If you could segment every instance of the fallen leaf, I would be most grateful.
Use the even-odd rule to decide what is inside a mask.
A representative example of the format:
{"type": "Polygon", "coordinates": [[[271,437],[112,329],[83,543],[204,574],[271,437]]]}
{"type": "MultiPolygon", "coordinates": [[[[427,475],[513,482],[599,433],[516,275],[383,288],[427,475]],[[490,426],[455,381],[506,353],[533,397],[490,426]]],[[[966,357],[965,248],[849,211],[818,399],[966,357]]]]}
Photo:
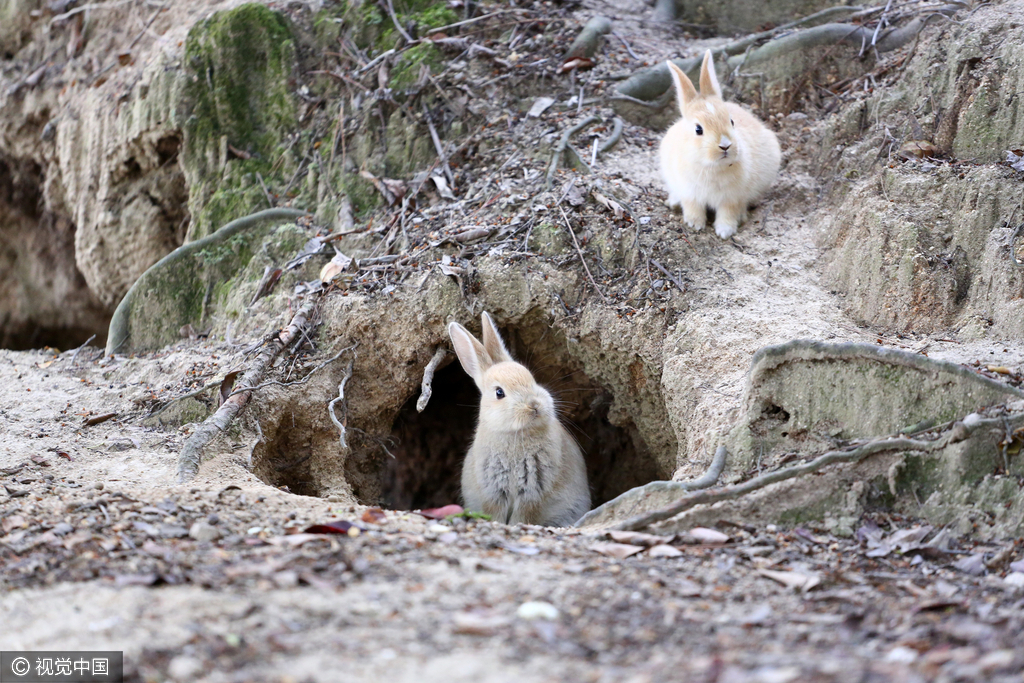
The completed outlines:
{"type": "Polygon", "coordinates": [[[381,524],[387,521],[386,515],[381,508],[373,507],[364,511],[361,517],[361,520],[366,523],[381,524]]]}
{"type": "Polygon", "coordinates": [[[284,269],[291,270],[303,264],[313,256],[321,251],[325,243],[326,238],[319,236],[314,236],[307,241],[300,252],[293,258],[285,264],[284,269]]]}
{"type": "Polygon", "coordinates": [[[662,536],[632,531],[607,531],[606,536],[615,542],[643,546],[653,546],[671,543],[675,536],[662,536]]]}
{"type": "MultiPolygon", "coordinates": [[[[323,524],[317,524],[306,528],[303,533],[312,534],[338,534],[357,535],[365,529],[345,520],[336,520],[323,524]],[[351,531],[355,530],[354,534],[351,531]]],[[[298,534],[287,537],[290,538],[298,534]]]]}
{"type": "Polygon", "coordinates": [[[540,117],[550,106],[554,104],[556,100],[554,98],[546,97],[539,97],[534,102],[527,114],[527,117],[540,117]]]}
{"type": "Polygon", "coordinates": [[[219,396],[218,407],[224,403],[230,396],[236,379],[241,371],[236,370],[226,374],[219,388],[219,396]]]}
{"type": "Polygon", "coordinates": [[[49,467],[50,465],[46,458],[40,455],[33,455],[29,457],[33,462],[42,467],[49,467]]]}
{"type": "Polygon", "coordinates": [[[335,255],[321,270],[319,277],[322,282],[326,283],[331,281],[349,268],[352,263],[353,259],[338,251],[335,255]]]}
{"type": "Polygon", "coordinates": [[[455,200],[456,198],[452,191],[448,187],[447,181],[443,176],[437,175],[430,176],[431,177],[439,193],[444,199],[455,200]]]}
{"type": "Polygon", "coordinates": [[[953,566],[961,571],[973,576],[980,576],[986,573],[986,569],[984,563],[984,553],[976,553],[955,562],[953,566]]]}
{"type": "Polygon", "coordinates": [[[36,366],[42,369],[48,368],[50,366],[54,363],[54,360],[51,360],[40,363],[36,363],[36,366]]]}
{"type": "Polygon", "coordinates": [[[699,543],[705,544],[718,543],[725,543],[731,540],[729,536],[716,530],[700,527],[696,527],[689,530],[685,535],[699,543]]]}
{"type": "Polygon", "coordinates": [[[611,542],[598,542],[590,546],[591,550],[618,559],[624,559],[642,551],[644,547],[611,542]]]}
{"type": "Polygon", "coordinates": [[[1007,156],[1006,161],[1015,170],[1024,172],[1024,154],[1020,154],[1018,150],[1011,150],[1006,152],[1007,156]]]}
{"type": "Polygon", "coordinates": [[[121,66],[125,66],[129,65],[132,61],[132,56],[131,52],[122,52],[117,55],[118,62],[121,66]]]}
{"type": "Polygon", "coordinates": [[[63,451],[57,451],[57,455],[60,457],[67,459],[69,461],[73,461],[73,459],[67,452],[63,451]]]}
{"type": "Polygon", "coordinates": [[[684,553],[673,546],[662,544],[651,546],[647,553],[651,557],[675,557],[682,556],[684,553]]]}
{"type": "Polygon", "coordinates": [[[816,575],[806,574],[793,571],[778,571],[763,569],[758,569],[758,573],[790,588],[799,589],[807,591],[820,584],[820,578],[816,575]]]}
{"type": "Polygon", "coordinates": [[[84,426],[93,426],[104,422],[114,418],[117,416],[117,412],[113,412],[100,415],[85,419],[84,426]]]}
{"type": "Polygon", "coordinates": [[[900,147],[899,154],[901,157],[908,160],[913,159],[919,159],[927,157],[936,157],[939,153],[938,147],[926,140],[911,140],[906,142],[900,147]]]}
{"type": "Polygon", "coordinates": [[[596,201],[597,201],[611,211],[612,211],[616,220],[623,218],[625,210],[620,203],[607,197],[598,191],[594,190],[592,193],[596,201]]]}
{"type": "Polygon", "coordinates": [[[484,227],[475,227],[457,233],[451,238],[455,241],[461,243],[468,243],[478,239],[486,238],[494,231],[490,228],[484,227]]]}
{"type": "Polygon", "coordinates": [[[557,73],[566,73],[575,69],[581,71],[591,69],[596,65],[596,62],[592,59],[584,57],[579,57],[577,58],[569,59],[561,65],[557,71],[557,73]]]}
{"type": "Polygon", "coordinates": [[[451,504],[442,507],[415,511],[418,514],[429,519],[441,520],[451,515],[461,514],[465,510],[460,506],[455,504],[451,504]]]}

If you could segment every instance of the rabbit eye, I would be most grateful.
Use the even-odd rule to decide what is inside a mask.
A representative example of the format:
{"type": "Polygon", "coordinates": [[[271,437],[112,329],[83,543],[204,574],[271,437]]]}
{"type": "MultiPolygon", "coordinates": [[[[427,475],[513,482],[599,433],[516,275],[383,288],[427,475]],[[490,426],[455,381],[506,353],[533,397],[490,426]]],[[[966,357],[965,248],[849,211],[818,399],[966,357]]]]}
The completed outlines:
{"type": "Polygon", "coordinates": [[[497,387],[495,390],[495,394],[497,399],[501,399],[505,397],[505,393],[501,387],[497,387]]]}
{"type": "Polygon", "coordinates": [[[731,118],[730,121],[730,125],[734,125],[734,122],[731,118]]]}
{"type": "Polygon", "coordinates": [[[696,127],[695,131],[697,136],[703,135],[703,129],[701,125],[696,123],[696,127]]]}

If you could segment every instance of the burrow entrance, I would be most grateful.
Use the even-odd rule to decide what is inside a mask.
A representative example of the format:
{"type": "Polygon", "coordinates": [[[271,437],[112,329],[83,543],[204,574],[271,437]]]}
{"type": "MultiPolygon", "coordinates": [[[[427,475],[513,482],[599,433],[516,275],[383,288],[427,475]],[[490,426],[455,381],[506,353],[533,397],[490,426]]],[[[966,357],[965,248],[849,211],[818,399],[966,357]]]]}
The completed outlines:
{"type": "MultiPolygon", "coordinates": [[[[301,405],[279,405],[263,413],[262,429],[268,438],[255,452],[253,472],[267,483],[300,495],[323,496],[340,489],[350,490],[360,503],[402,510],[436,507],[460,501],[462,464],[475,432],[480,392],[452,353],[434,376],[432,398],[423,413],[417,413],[418,386],[399,409],[388,433],[371,435],[350,424],[351,453],[346,457],[343,473],[336,465],[338,452],[336,432],[310,416],[322,414],[327,398],[303,397],[301,405]]],[[[616,426],[608,419],[614,396],[582,371],[582,364],[569,352],[565,338],[542,323],[501,331],[513,356],[525,365],[561,405],[562,418],[584,452],[594,507],[632,488],[654,480],[668,478],[671,473],[659,471],[656,460],[632,424],[616,426]]]]}
{"type": "MultiPolygon", "coordinates": [[[[475,431],[480,392],[452,353],[449,364],[435,374],[432,399],[422,414],[415,411],[418,393],[407,400],[394,422],[388,449],[395,457],[381,459],[379,493],[359,496],[364,503],[377,503],[393,509],[419,509],[444,505],[460,500],[462,463],[469,448],[475,431]]],[[[595,507],[631,488],[668,475],[659,473],[654,459],[632,425],[624,427],[614,425],[607,419],[613,396],[583,373],[578,363],[567,352],[564,338],[545,327],[501,331],[513,355],[526,365],[562,406],[563,420],[584,452],[593,502],[595,507]]]]}

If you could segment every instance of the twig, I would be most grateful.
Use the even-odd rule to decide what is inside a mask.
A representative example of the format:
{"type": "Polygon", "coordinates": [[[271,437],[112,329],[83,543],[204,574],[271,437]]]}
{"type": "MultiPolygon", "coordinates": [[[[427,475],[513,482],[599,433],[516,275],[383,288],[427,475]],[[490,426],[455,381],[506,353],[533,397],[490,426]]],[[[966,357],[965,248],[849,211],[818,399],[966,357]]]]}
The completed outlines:
{"type": "MultiPolygon", "coordinates": [[[[316,367],[300,380],[290,382],[270,381],[253,386],[250,386],[237,389],[230,393],[227,398],[243,393],[254,391],[271,386],[276,386],[289,387],[303,384],[309,380],[314,374],[339,358],[347,351],[354,350],[356,346],[350,346],[342,349],[331,358],[325,361],[316,367]]],[[[302,333],[304,336],[305,332],[303,329],[302,333]]]]}
{"type": "Polygon", "coordinates": [[[582,264],[589,279],[594,289],[600,296],[605,303],[610,302],[600,289],[593,277],[585,260],[581,249],[563,208],[558,206],[570,234],[582,264]]]}
{"type": "Polygon", "coordinates": [[[681,285],[677,279],[666,269],[657,261],[651,258],[650,262],[654,264],[660,271],[674,283],[681,293],[685,293],[686,289],[683,285],[681,285]]]}
{"type": "Polygon", "coordinates": [[[444,33],[451,29],[456,28],[496,16],[501,14],[513,12],[525,13],[529,13],[531,10],[521,9],[505,9],[479,16],[436,28],[429,29],[429,34],[444,33]]]}
{"type": "Polygon", "coordinates": [[[706,489],[716,484],[723,470],[727,460],[727,448],[721,444],[716,450],[715,454],[705,473],[699,478],[685,482],[669,481],[655,481],[628,491],[587,513],[576,522],[574,526],[584,526],[607,512],[618,507],[624,502],[634,499],[641,499],[652,493],[661,493],[668,491],[689,492],[706,489]]]}
{"type": "Polygon", "coordinates": [[[830,451],[807,463],[773,471],[736,485],[696,492],[683,496],[669,506],[650,512],[634,516],[613,526],[616,530],[639,530],[659,521],[671,518],[698,505],[714,503],[737,498],[775,483],[817,471],[831,464],[857,462],[875,454],[892,451],[911,451],[930,452],[943,448],[959,435],[954,431],[944,437],[931,442],[904,438],[889,437],[869,442],[851,450],[830,451]]]}
{"type": "Polygon", "coordinates": [[[236,392],[223,402],[216,412],[205,420],[186,441],[179,455],[178,462],[178,480],[183,483],[192,479],[197,473],[202,460],[203,451],[218,433],[225,431],[231,422],[245,406],[251,396],[251,388],[255,386],[271,366],[281,350],[288,346],[305,326],[315,307],[318,299],[311,297],[294,316],[288,325],[265,346],[251,368],[244,374],[239,383],[244,389],[249,387],[250,391],[236,392]]]}
{"type": "Polygon", "coordinates": [[[93,334],[81,345],[76,349],[72,357],[71,362],[71,367],[75,366],[77,357],[82,349],[95,339],[97,335],[93,334]]]}
{"type": "Polygon", "coordinates": [[[347,382],[352,376],[355,358],[353,358],[346,369],[346,373],[339,385],[338,396],[328,403],[329,416],[339,431],[339,439],[342,450],[347,450],[346,435],[346,426],[336,417],[334,405],[337,403],[344,400],[344,389],[347,382]]]}
{"type": "Polygon", "coordinates": [[[591,115],[582,121],[564,132],[552,154],[552,156],[547,173],[546,188],[550,188],[555,174],[560,164],[562,155],[563,155],[571,137],[578,132],[591,125],[599,121],[599,117],[591,115]]]}
{"type": "Polygon", "coordinates": [[[55,24],[65,20],[79,13],[99,9],[109,9],[135,2],[135,0],[119,0],[114,2],[82,5],[62,14],[57,15],[51,19],[50,23],[55,24]]]}
{"type": "Polygon", "coordinates": [[[354,73],[357,77],[368,71],[382,61],[395,54],[396,50],[394,49],[390,49],[382,53],[354,73]]]}
{"type": "Polygon", "coordinates": [[[638,61],[642,61],[640,57],[634,53],[629,44],[625,39],[625,38],[615,31],[611,31],[612,35],[619,39],[629,54],[632,58],[638,61]]]}
{"type": "Polygon", "coordinates": [[[405,40],[408,43],[413,43],[414,39],[407,33],[398,20],[394,10],[392,0],[386,0],[385,5],[391,19],[396,29],[405,40]]]}
{"type": "Polygon", "coordinates": [[[274,208],[274,203],[269,192],[260,172],[256,171],[256,176],[263,191],[268,202],[270,208],[274,208]]]}
{"type": "Polygon", "coordinates": [[[437,132],[434,126],[425,102],[423,102],[424,117],[427,123],[431,137],[440,161],[441,165],[449,184],[450,188],[454,188],[454,177],[449,165],[437,132]]]}
{"type": "Polygon", "coordinates": [[[423,378],[421,385],[421,395],[418,400],[416,406],[417,412],[422,412],[427,406],[432,394],[432,383],[434,374],[441,361],[444,359],[448,352],[445,348],[439,346],[436,350],[433,356],[424,369],[423,378]]]}

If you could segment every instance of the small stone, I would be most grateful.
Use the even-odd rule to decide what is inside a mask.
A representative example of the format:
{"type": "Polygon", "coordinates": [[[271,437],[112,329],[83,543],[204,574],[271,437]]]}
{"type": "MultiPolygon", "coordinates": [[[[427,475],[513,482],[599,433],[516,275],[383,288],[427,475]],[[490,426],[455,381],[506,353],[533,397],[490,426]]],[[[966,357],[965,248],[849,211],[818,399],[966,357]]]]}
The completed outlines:
{"type": "Polygon", "coordinates": [[[433,523],[428,526],[427,531],[428,533],[441,534],[445,534],[451,531],[451,527],[441,524],[433,523]]]}
{"type": "Polygon", "coordinates": [[[887,662],[909,664],[914,662],[918,657],[918,651],[904,646],[898,646],[890,650],[883,659],[887,662]]]}
{"type": "Polygon", "coordinates": [[[73,531],[73,528],[70,524],[62,522],[53,527],[51,530],[52,533],[57,536],[63,536],[73,531]]]}
{"type": "Polygon", "coordinates": [[[778,527],[774,524],[768,524],[765,528],[768,533],[775,533],[778,531],[778,527]]]}
{"type": "Polygon", "coordinates": [[[217,525],[220,521],[219,515],[216,513],[210,513],[207,518],[207,522],[212,525],[217,525]]]}
{"type": "Polygon", "coordinates": [[[964,426],[970,429],[979,424],[983,419],[981,415],[977,413],[971,413],[964,418],[962,422],[963,422],[964,426]]]}
{"type": "Polygon", "coordinates": [[[277,587],[283,589],[292,588],[298,585],[299,579],[298,573],[293,570],[284,570],[276,573],[272,576],[272,580],[277,587]]]}
{"type": "Polygon", "coordinates": [[[540,601],[530,601],[522,604],[517,610],[516,614],[520,619],[529,620],[542,619],[552,621],[558,618],[559,612],[557,608],[548,602],[540,601]]]}
{"type": "Polygon", "coordinates": [[[176,681],[182,682],[195,680],[204,670],[203,662],[197,658],[186,655],[180,655],[173,658],[168,665],[168,673],[171,678],[176,681]]]}
{"type": "Polygon", "coordinates": [[[1019,588],[1024,588],[1024,572],[1015,571],[1008,574],[1003,580],[1009,585],[1019,588]]]}
{"type": "Polygon", "coordinates": [[[160,524],[158,528],[159,530],[159,536],[165,538],[180,538],[188,536],[189,530],[182,526],[169,524],[160,524]]]}
{"type": "Polygon", "coordinates": [[[991,673],[995,671],[1009,669],[1014,663],[1015,659],[1015,655],[1013,651],[1008,649],[1002,649],[987,653],[978,660],[977,665],[984,673],[991,673]]]}
{"type": "Polygon", "coordinates": [[[189,536],[199,542],[213,542],[220,538],[221,534],[220,530],[208,523],[200,521],[193,523],[188,533],[189,536]]]}

